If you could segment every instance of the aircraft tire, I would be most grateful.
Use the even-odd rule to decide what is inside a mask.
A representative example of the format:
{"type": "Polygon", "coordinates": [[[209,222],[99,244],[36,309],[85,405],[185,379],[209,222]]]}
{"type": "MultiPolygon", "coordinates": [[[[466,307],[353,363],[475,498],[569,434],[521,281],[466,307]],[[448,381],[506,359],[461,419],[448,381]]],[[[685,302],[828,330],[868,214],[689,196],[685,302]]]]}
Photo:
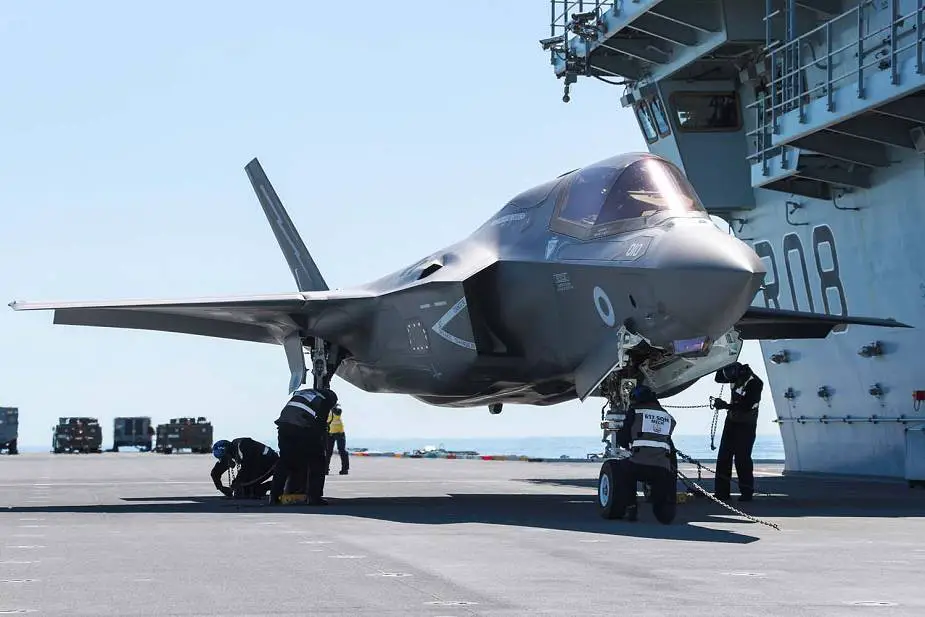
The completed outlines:
{"type": "Polygon", "coordinates": [[[600,515],[606,519],[620,519],[624,517],[625,513],[625,507],[618,510],[615,499],[615,490],[617,486],[617,477],[615,461],[609,460],[603,463],[599,476],[598,493],[598,507],[600,515]]]}

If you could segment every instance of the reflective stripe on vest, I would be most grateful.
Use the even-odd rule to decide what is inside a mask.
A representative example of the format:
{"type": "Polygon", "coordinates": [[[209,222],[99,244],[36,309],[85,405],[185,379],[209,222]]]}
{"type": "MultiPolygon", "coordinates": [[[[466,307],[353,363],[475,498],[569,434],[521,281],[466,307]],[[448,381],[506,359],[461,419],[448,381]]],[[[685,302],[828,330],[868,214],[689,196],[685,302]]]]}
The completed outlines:
{"type": "Polygon", "coordinates": [[[295,407],[303,410],[312,416],[312,417],[317,418],[316,412],[307,405],[299,402],[291,401],[286,405],[295,407]]]}
{"type": "Polygon", "coordinates": [[[668,443],[664,442],[642,439],[640,440],[636,440],[631,443],[631,448],[641,447],[645,447],[662,448],[666,450],[670,450],[670,447],[668,443]]]}
{"type": "Polygon", "coordinates": [[[668,412],[660,409],[637,408],[635,414],[632,430],[632,442],[629,448],[649,447],[670,450],[668,442],[675,426],[675,420],[668,412]]]}

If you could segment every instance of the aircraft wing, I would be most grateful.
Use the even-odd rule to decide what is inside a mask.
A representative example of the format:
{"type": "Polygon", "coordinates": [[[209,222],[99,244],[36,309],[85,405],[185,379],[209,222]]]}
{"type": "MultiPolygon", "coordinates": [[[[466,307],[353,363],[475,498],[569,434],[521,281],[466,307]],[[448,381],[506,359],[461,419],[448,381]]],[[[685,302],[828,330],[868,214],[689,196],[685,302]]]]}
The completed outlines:
{"type": "Polygon", "coordinates": [[[882,327],[897,327],[908,328],[912,326],[890,319],[860,317],[845,317],[806,312],[754,307],[750,307],[735,326],[743,340],[811,339],[825,338],[838,325],[864,325],[882,327]]]}
{"type": "Polygon", "coordinates": [[[366,298],[372,298],[372,294],[356,294],[322,291],[253,296],[172,300],[130,300],[103,302],[11,302],[10,307],[16,311],[39,310],[54,310],[54,324],[92,326],[159,331],[274,344],[282,344],[288,335],[296,331],[332,339],[354,318],[358,317],[357,311],[346,308],[348,303],[353,304],[353,309],[360,308],[356,301],[366,298]]]}

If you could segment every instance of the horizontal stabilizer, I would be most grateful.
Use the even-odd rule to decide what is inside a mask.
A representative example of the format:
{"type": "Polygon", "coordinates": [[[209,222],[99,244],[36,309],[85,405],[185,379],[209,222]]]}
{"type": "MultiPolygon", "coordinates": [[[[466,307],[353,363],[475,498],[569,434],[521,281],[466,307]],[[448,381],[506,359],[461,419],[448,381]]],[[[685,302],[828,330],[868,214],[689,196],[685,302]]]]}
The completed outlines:
{"type": "Polygon", "coordinates": [[[54,324],[123,328],[190,334],[229,339],[282,345],[287,336],[295,332],[305,335],[336,337],[340,332],[349,329],[352,320],[359,318],[369,305],[361,300],[371,298],[373,294],[336,292],[295,293],[181,300],[129,300],[106,302],[60,302],[56,303],[12,302],[9,306],[15,310],[54,310],[54,324]]]}
{"type": "Polygon", "coordinates": [[[245,166],[245,170],[281,249],[286,259],[300,291],[324,291],[330,289],[270,182],[256,157],[245,166]]]}
{"type": "Polygon", "coordinates": [[[860,317],[845,317],[806,312],[754,307],[750,307],[735,326],[743,340],[813,339],[823,339],[836,327],[842,325],[863,325],[881,327],[897,327],[908,328],[912,326],[890,319],[860,317]]]}

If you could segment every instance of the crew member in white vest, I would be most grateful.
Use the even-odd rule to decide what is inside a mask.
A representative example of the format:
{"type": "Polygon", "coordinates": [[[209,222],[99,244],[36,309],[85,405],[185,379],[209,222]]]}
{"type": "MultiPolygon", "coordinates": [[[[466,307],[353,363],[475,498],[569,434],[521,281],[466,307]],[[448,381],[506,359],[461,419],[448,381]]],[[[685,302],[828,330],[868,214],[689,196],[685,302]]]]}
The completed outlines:
{"type": "Polygon", "coordinates": [[[615,498],[626,504],[626,520],[636,521],[638,515],[637,496],[637,482],[649,483],[651,491],[653,513],[656,519],[663,524],[670,524],[675,517],[677,470],[676,455],[671,437],[676,425],[675,419],[660,404],[653,391],[647,386],[639,385],[631,392],[632,403],[622,427],[617,435],[617,443],[632,453],[630,457],[617,462],[615,498]]]}

